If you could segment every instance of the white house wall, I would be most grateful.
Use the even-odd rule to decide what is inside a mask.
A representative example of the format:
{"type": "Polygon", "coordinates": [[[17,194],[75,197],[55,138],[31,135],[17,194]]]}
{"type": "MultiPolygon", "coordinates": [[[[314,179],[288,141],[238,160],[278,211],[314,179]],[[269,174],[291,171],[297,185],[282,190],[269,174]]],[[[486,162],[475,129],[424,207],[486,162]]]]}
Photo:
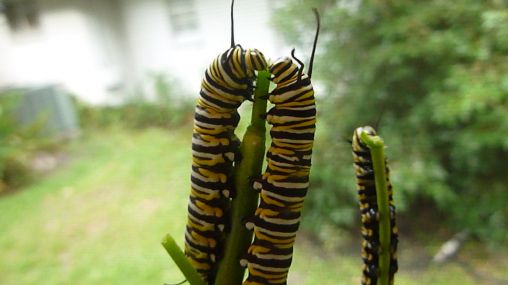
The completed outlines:
{"type": "Polygon", "coordinates": [[[100,78],[103,86],[109,96],[109,100],[115,101],[122,100],[122,91],[126,86],[126,78],[129,67],[127,58],[128,52],[125,42],[126,39],[125,34],[124,23],[120,0],[87,0],[86,11],[88,11],[88,18],[94,41],[96,47],[99,51],[97,60],[100,73],[98,78],[100,78]]]}
{"type": "MultiPolygon", "coordinates": [[[[126,22],[126,32],[130,54],[131,65],[129,82],[136,82],[142,86],[151,73],[166,73],[177,79],[190,93],[197,96],[204,71],[216,55],[230,47],[230,0],[215,1],[195,0],[195,5],[198,21],[198,30],[191,34],[179,35],[173,32],[171,24],[168,2],[164,0],[150,0],[146,1],[130,0],[124,0],[124,18],[126,22]]],[[[235,1],[235,41],[244,47],[255,47],[261,50],[268,56],[276,55],[278,50],[269,23],[271,15],[271,8],[268,1],[235,1]]],[[[144,87],[148,92],[151,87],[149,82],[144,87]]]]}
{"type": "Polygon", "coordinates": [[[40,26],[33,30],[16,32],[10,31],[4,18],[0,22],[0,77],[0,86],[36,86],[48,84],[57,84],[66,88],[83,100],[92,103],[101,103],[113,99],[108,97],[109,90],[120,82],[119,69],[112,60],[107,60],[107,51],[98,37],[98,31],[107,32],[105,28],[100,29],[93,25],[97,19],[91,16],[95,10],[108,9],[107,4],[100,8],[94,7],[106,1],[89,1],[47,0],[40,2],[40,26]]]}
{"type": "MultiPolygon", "coordinates": [[[[96,58],[89,47],[90,41],[85,19],[83,15],[74,10],[60,10],[56,11],[47,11],[41,19],[40,25],[35,31],[24,31],[13,33],[4,25],[2,31],[3,37],[7,43],[5,51],[9,56],[6,66],[8,70],[4,71],[9,82],[14,85],[36,85],[51,82],[61,83],[68,82],[72,85],[79,82],[79,75],[83,75],[91,68],[90,64],[96,58]]],[[[88,85],[84,82],[77,85],[88,85]]]]}
{"type": "Polygon", "coordinates": [[[126,74],[130,89],[137,87],[145,87],[142,82],[146,82],[151,73],[169,73],[168,66],[171,61],[171,56],[169,26],[169,18],[164,1],[152,0],[141,1],[137,0],[124,0],[122,5],[126,39],[123,49],[126,54],[125,60],[128,61],[128,70],[126,74]]]}
{"type": "MultiPolygon", "coordinates": [[[[40,26],[38,30],[25,35],[18,35],[10,32],[4,19],[0,16],[0,86],[17,85],[21,86],[54,83],[63,85],[85,101],[93,103],[105,103],[121,100],[124,94],[140,89],[149,94],[153,89],[153,81],[149,80],[151,74],[168,74],[179,81],[188,94],[197,96],[203,72],[215,56],[230,46],[230,0],[193,0],[198,22],[197,30],[189,34],[175,34],[171,25],[170,8],[167,0],[41,0],[40,26]]],[[[235,40],[245,48],[256,47],[272,58],[286,54],[287,50],[282,50],[268,23],[274,8],[269,0],[252,1],[237,0],[235,4],[235,40]]]]}

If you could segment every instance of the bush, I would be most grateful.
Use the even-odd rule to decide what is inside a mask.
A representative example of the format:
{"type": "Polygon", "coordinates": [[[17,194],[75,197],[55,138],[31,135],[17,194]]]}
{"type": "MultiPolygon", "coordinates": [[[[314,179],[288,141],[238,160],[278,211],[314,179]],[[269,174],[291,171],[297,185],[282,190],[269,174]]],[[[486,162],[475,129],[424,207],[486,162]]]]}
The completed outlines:
{"type": "Polygon", "coordinates": [[[350,149],[346,143],[355,127],[366,125],[376,125],[381,117],[379,132],[388,147],[386,152],[391,164],[396,203],[402,215],[406,214],[409,220],[423,214],[436,213],[435,208],[445,213],[445,218],[434,216],[441,225],[454,230],[468,229],[487,241],[508,242],[507,176],[505,162],[508,158],[508,111],[508,60],[508,5],[501,1],[392,1],[388,3],[376,1],[358,1],[347,4],[343,1],[309,1],[308,6],[294,5],[295,0],[277,13],[277,25],[288,36],[312,40],[312,25],[309,9],[316,5],[322,13],[323,26],[313,81],[324,88],[318,103],[319,120],[311,190],[306,208],[313,219],[308,219],[307,225],[319,226],[319,222],[350,226],[356,204],[350,149]],[[413,211],[411,206],[430,199],[433,203],[432,208],[422,209],[428,213],[413,211]]]}
{"type": "Polygon", "coordinates": [[[12,111],[17,104],[19,96],[13,93],[0,94],[0,193],[13,188],[19,187],[28,181],[30,177],[30,169],[28,165],[27,153],[36,145],[38,140],[34,126],[24,127],[20,127],[16,122],[12,111]]]}
{"type": "Polygon", "coordinates": [[[90,106],[83,103],[79,104],[80,119],[84,128],[99,128],[117,126],[137,129],[151,127],[160,127],[167,128],[177,126],[185,123],[191,119],[194,109],[194,103],[190,100],[188,96],[174,96],[179,93],[176,83],[161,74],[151,76],[154,98],[149,98],[140,91],[134,96],[128,97],[121,105],[115,106],[90,106]]]}

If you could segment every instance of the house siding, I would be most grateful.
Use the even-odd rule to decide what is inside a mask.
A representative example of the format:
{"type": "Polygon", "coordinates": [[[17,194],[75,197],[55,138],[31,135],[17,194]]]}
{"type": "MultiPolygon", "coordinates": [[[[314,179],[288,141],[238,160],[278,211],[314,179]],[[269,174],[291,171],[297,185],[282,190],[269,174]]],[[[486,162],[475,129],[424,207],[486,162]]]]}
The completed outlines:
{"type": "MultiPolygon", "coordinates": [[[[182,94],[197,96],[203,72],[215,56],[230,46],[230,0],[214,1],[194,0],[194,11],[197,17],[197,29],[191,33],[176,33],[171,20],[171,7],[168,0],[41,0],[41,27],[31,34],[22,36],[10,32],[4,19],[0,18],[0,86],[15,85],[21,86],[41,84],[60,84],[74,93],[83,100],[92,103],[112,103],[120,101],[135,90],[140,90],[144,94],[151,95],[153,82],[149,78],[154,74],[166,74],[180,82],[183,88],[182,94]]],[[[257,47],[269,58],[282,54],[282,49],[270,27],[269,21],[273,8],[268,0],[260,1],[235,1],[235,41],[245,48],[257,47]]]]}
{"type": "Polygon", "coordinates": [[[120,82],[119,68],[107,52],[108,49],[103,46],[103,38],[110,38],[116,32],[102,38],[101,34],[108,30],[95,26],[101,16],[97,11],[111,9],[105,1],[67,1],[47,0],[39,2],[40,12],[40,24],[35,30],[16,32],[10,30],[4,18],[0,23],[0,45],[2,49],[0,60],[0,73],[2,77],[1,85],[21,87],[54,84],[60,85],[74,93],[84,100],[93,103],[100,103],[108,100],[108,91],[120,82]]]}

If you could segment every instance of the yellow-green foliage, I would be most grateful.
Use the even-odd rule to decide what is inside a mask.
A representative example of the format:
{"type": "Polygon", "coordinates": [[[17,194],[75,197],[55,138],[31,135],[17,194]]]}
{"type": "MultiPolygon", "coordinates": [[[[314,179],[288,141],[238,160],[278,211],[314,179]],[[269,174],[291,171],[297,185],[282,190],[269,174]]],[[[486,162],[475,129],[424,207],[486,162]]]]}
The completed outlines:
{"type": "Polygon", "coordinates": [[[376,127],[385,140],[392,171],[392,181],[397,193],[395,198],[401,218],[414,219],[426,214],[416,207],[427,200],[427,207],[439,208],[443,215],[429,218],[454,232],[466,228],[486,241],[507,242],[508,209],[505,204],[508,199],[506,165],[508,154],[508,5],[506,1],[483,1],[469,0],[447,1],[349,1],[305,1],[307,5],[291,5],[302,2],[294,0],[276,14],[276,22],[284,34],[299,38],[308,49],[312,33],[311,19],[305,19],[311,7],[318,7],[323,12],[322,19],[325,24],[317,54],[314,81],[323,87],[323,96],[318,97],[320,123],[318,127],[313,170],[313,190],[309,192],[307,225],[319,225],[316,221],[341,225],[350,224],[356,213],[352,211],[355,193],[346,139],[356,126],[371,125],[376,127]]]}

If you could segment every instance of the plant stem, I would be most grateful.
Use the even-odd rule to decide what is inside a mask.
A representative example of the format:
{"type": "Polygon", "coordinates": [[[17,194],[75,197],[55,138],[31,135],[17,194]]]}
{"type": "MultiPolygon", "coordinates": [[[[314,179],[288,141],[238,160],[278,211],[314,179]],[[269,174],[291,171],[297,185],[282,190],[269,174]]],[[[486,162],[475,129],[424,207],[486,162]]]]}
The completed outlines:
{"type": "Polygon", "coordinates": [[[384,151],[384,141],[378,136],[370,136],[367,132],[363,132],[360,136],[363,142],[368,146],[371,151],[371,155],[374,171],[379,218],[379,236],[380,246],[378,262],[379,264],[379,280],[378,285],[389,285],[390,253],[391,231],[390,222],[390,218],[388,192],[384,151]]]}
{"type": "Polygon", "coordinates": [[[252,240],[253,233],[245,228],[243,221],[244,217],[253,216],[258,204],[259,195],[252,187],[252,178],[260,176],[265,152],[265,134],[266,130],[265,121],[262,117],[266,112],[267,104],[266,98],[263,99],[268,93],[270,73],[266,71],[258,71],[257,86],[255,91],[251,122],[243,138],[240,148],[242,159],[235,167],[234,174],[234,179],[236,194],[232,202],[231,213],[231,232],[226,238],[224,256],[220,263],[214,285],[238,285],[242,283],[245,271],[240,265],[239,261],[246,252],[252,240]]]}
{"type": "Polygon", "coordinates": [[[202,279],[198,273],[194,268],[189,262],[183,253],[174,240],[168,233],[162,240],[162,244],[173,260],[177,265],[189,283],[191,285],[207,285],[202,279]]]}

